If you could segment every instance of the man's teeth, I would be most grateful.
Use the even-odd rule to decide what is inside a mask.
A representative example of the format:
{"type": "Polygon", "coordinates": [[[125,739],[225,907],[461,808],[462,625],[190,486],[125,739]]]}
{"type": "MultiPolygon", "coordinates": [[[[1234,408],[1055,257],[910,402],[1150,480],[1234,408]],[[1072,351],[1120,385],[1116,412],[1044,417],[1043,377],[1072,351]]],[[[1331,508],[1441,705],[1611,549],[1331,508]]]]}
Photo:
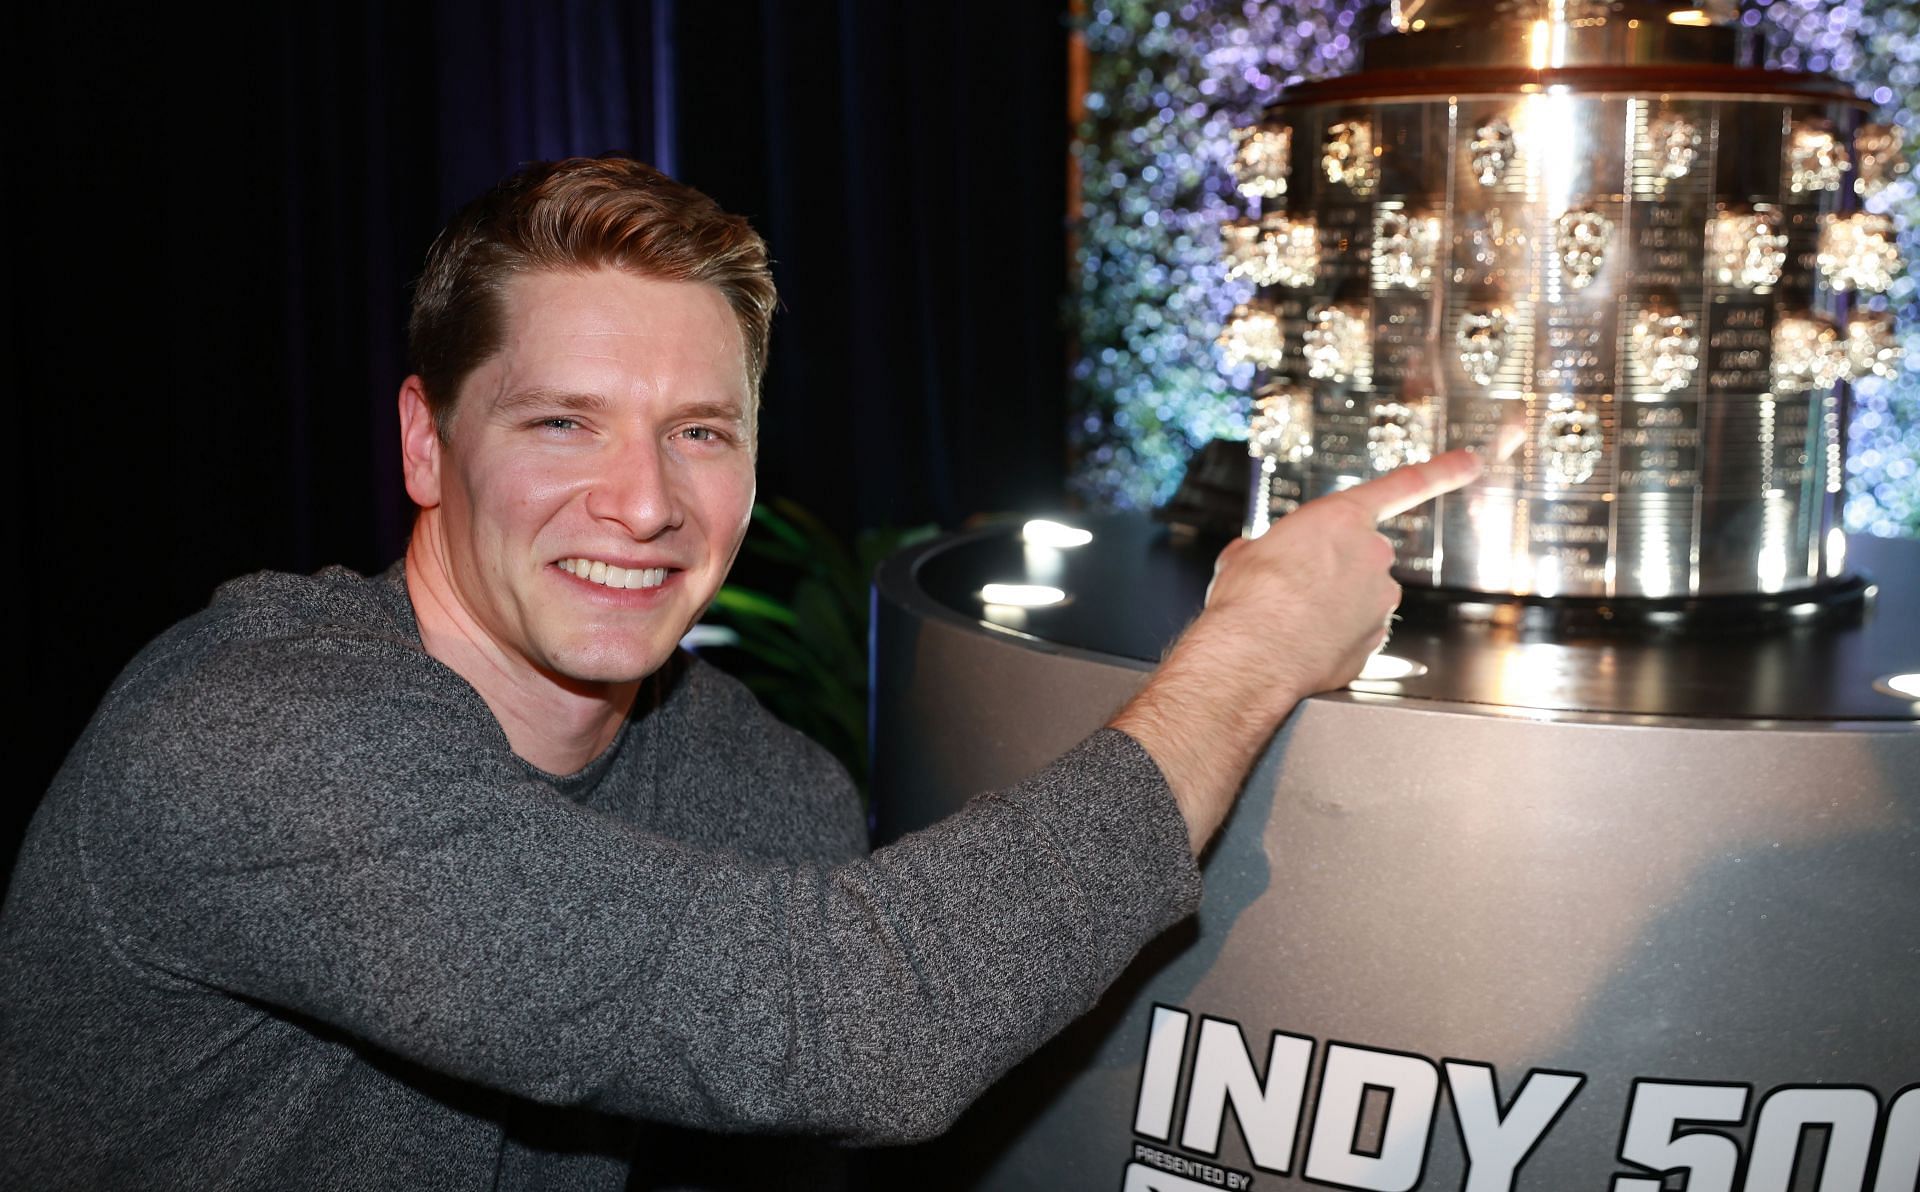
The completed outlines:
{"type": "Polygon", "coordinates": [[[557,566],[573,575],[610,588],[623,589],[656,588],[665,582],[667,568],[651,568],[631,569],[608,565],[602,561],[579,558],[568,558],[560,561],[557,566]]]}

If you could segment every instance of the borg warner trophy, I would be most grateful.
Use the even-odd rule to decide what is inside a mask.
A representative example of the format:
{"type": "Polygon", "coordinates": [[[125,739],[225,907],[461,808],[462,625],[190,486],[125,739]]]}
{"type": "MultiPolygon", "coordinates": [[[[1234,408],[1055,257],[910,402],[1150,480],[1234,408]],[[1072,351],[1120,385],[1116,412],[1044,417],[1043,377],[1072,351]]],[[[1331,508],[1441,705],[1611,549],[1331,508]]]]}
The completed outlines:
{"type": "Polygon", "coordinates": [[[1493,458],[1479,483],[1390,522],[1403,584],[1523,597],[1683,598],[1841,589],[1845,541],[1839,528],[1848,381],[1898,366],[1891,316],[1867,309],[1898,271],[1893,222],[1870,201],[1904,169],[1898,128],[1867,122],[1865,106],[1834,80],[1744,66],[1743,32],[1704,9],[1653,0],[1416,0],[1395,5],[1396,33],[1370,41],[1358,74],[1294,87],[1239,136],[1234,174],[1249,214],[1222,229],[1229,274],[1256,285],[1218,341],[1228,360],[1255,368],[1248,534],[1307,499],[1454,446],[1484,447],[1493,458]]]}

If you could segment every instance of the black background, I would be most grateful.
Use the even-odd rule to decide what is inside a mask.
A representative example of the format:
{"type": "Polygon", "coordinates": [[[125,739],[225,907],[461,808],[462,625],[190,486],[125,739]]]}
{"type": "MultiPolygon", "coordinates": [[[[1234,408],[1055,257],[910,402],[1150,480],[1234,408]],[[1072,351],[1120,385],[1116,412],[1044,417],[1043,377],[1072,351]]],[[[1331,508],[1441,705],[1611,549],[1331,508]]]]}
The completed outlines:
{"type": "Polygon", "coordinates": [[[409,285],[433,233],[458,204],[525,160],[619,149],[658,162],[752,220],[770,242],[783,298],[764,397],[761,495],[795,497],[837,528],[957,522],[977,512],[1059,504],[1063,477],[1067,21],[1048,3],[693,2],[678,0],[379,4],[350,2],[308,6],[15,6],[6,20],[6,375],[17,609],[20,776],[0,809],[0,857],[9,863],[31,810],[114,674],[153,634],[202,606],[219,581],[257,569],[381,568],[403,549],[410,511],[399,481],[393,396],[406,371],[402,335],[409,285]]]}

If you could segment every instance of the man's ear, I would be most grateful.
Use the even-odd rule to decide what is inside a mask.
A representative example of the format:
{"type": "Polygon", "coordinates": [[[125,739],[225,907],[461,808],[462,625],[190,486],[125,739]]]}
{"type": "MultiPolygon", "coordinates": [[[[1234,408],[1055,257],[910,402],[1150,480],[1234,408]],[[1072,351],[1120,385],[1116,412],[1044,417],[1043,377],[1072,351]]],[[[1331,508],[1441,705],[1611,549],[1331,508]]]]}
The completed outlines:
{"type": "Polygon", "coordinates": [[[398,402],[405,485],[410,498],[422,509],[434,508],[441,503],[440,463],[444,446],[427,400],[422,379],[417,375],[409,375],[400,388],[398,402]]]}

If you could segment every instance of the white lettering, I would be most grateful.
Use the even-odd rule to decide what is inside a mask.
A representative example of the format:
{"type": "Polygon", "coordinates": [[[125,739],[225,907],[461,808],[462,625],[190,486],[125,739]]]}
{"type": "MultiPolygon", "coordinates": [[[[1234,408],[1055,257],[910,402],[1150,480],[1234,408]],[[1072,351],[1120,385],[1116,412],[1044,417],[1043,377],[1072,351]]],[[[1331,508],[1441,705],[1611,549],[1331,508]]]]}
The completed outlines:
{"type": "Polygon", "coordinates": [[[1740,1156],[1736,1143],[1725,1135],[1704,1131],[1677,1131],[1680,1121],[1738,1123],[1744,1116],[1749,1090],[1741,1085],[1675,1083],[1636,1079],[1628,1109],[1628,1120],[1618,1158],[1627,1164],[1659,1174],[1654,1178],[1615,1176],[1611,1192],[1660,1192],[1665,1176],[1684,1169],[1688,1174],[1685,1185],[1687,1192],[1731,1192],[1740,1156]]]}
{"type": "Polygon", "coordinates": [[[1123,1192],[1213,1192],[1212,1187],[1204,1183],[1181,1176],[1155,1170],[1136,1162],[1128,1164],[1123,1183],[1123,1192]]]}
{"type": "Polygon", "coordinates": [[[1172,1132],[1172,1116],[1190,1015],[1178,1009],[1157,1005],[1153,1009],[1145,1061],[1137,1100],[1134,1127],[1135,1132],[1162,1142],[1169,1140],[1172,1132]]]}
{"type": "Polygon", "coordinates": [[[1885,1131],[1881,1144],[1878,1173],[1873,1192],[1904,1192],[1920,1186],[1920,1085],[1912,1085],[1901,1091],[1888,1109],[1885,1131]]]}
{"type": "Polygon", "coordinates": [[[1421,1057],[1330,1042],[1326,1050],[1313,1128],[1304,1173],[1308,1179],[1369,1192],[1411,1192],[1423,1173],[1438,1096],[1438,1073],[1431,1061],[1421,1057]],[[1389,1096],[1377,1151],[1368,1154],[1358,1149],[1362,1113],[1369,1089],[1384,1090],[1389,1096]]]}
{"type": "Polygon", "coordinates": [[[1257,1076],[1241,1030],[1235,1023],[1204,1017],[1200,1030],[1182,1135],[1182,1147],[1210,1155],[1218,1153],[1226,1103],[1231,1099],[1253,1165],[1280,1174],[1288,1174],[1314,1041],[1276,1031],[1272,1037],[1264,1086],[1257,1076]]]}
{"type": "Polygon", "coordinates": [[[1500,1114],[1492,1065],[1448,1060],[1444,1063],[1450,1095],[1469,1162],[1463,1192],[1511,1192],[1519,1169],[1585,1081],[1582,1075],[1535,1070],[1527,1075],[1504,1117],[1500,1114]]]}
{"type": "Polygon", "coordinates": [[[1818,1185],[1821,1192],[1858,1192],[1864,1188],[1878,1114],[1878,1103],[1872,1091],[1856,1087],[1789,1087],[1772,1090],[1760,1104],[1744,1192],[1788,1192],[1807,1128],[1818,1124],[1830,1127],[1818,1185]]]}

